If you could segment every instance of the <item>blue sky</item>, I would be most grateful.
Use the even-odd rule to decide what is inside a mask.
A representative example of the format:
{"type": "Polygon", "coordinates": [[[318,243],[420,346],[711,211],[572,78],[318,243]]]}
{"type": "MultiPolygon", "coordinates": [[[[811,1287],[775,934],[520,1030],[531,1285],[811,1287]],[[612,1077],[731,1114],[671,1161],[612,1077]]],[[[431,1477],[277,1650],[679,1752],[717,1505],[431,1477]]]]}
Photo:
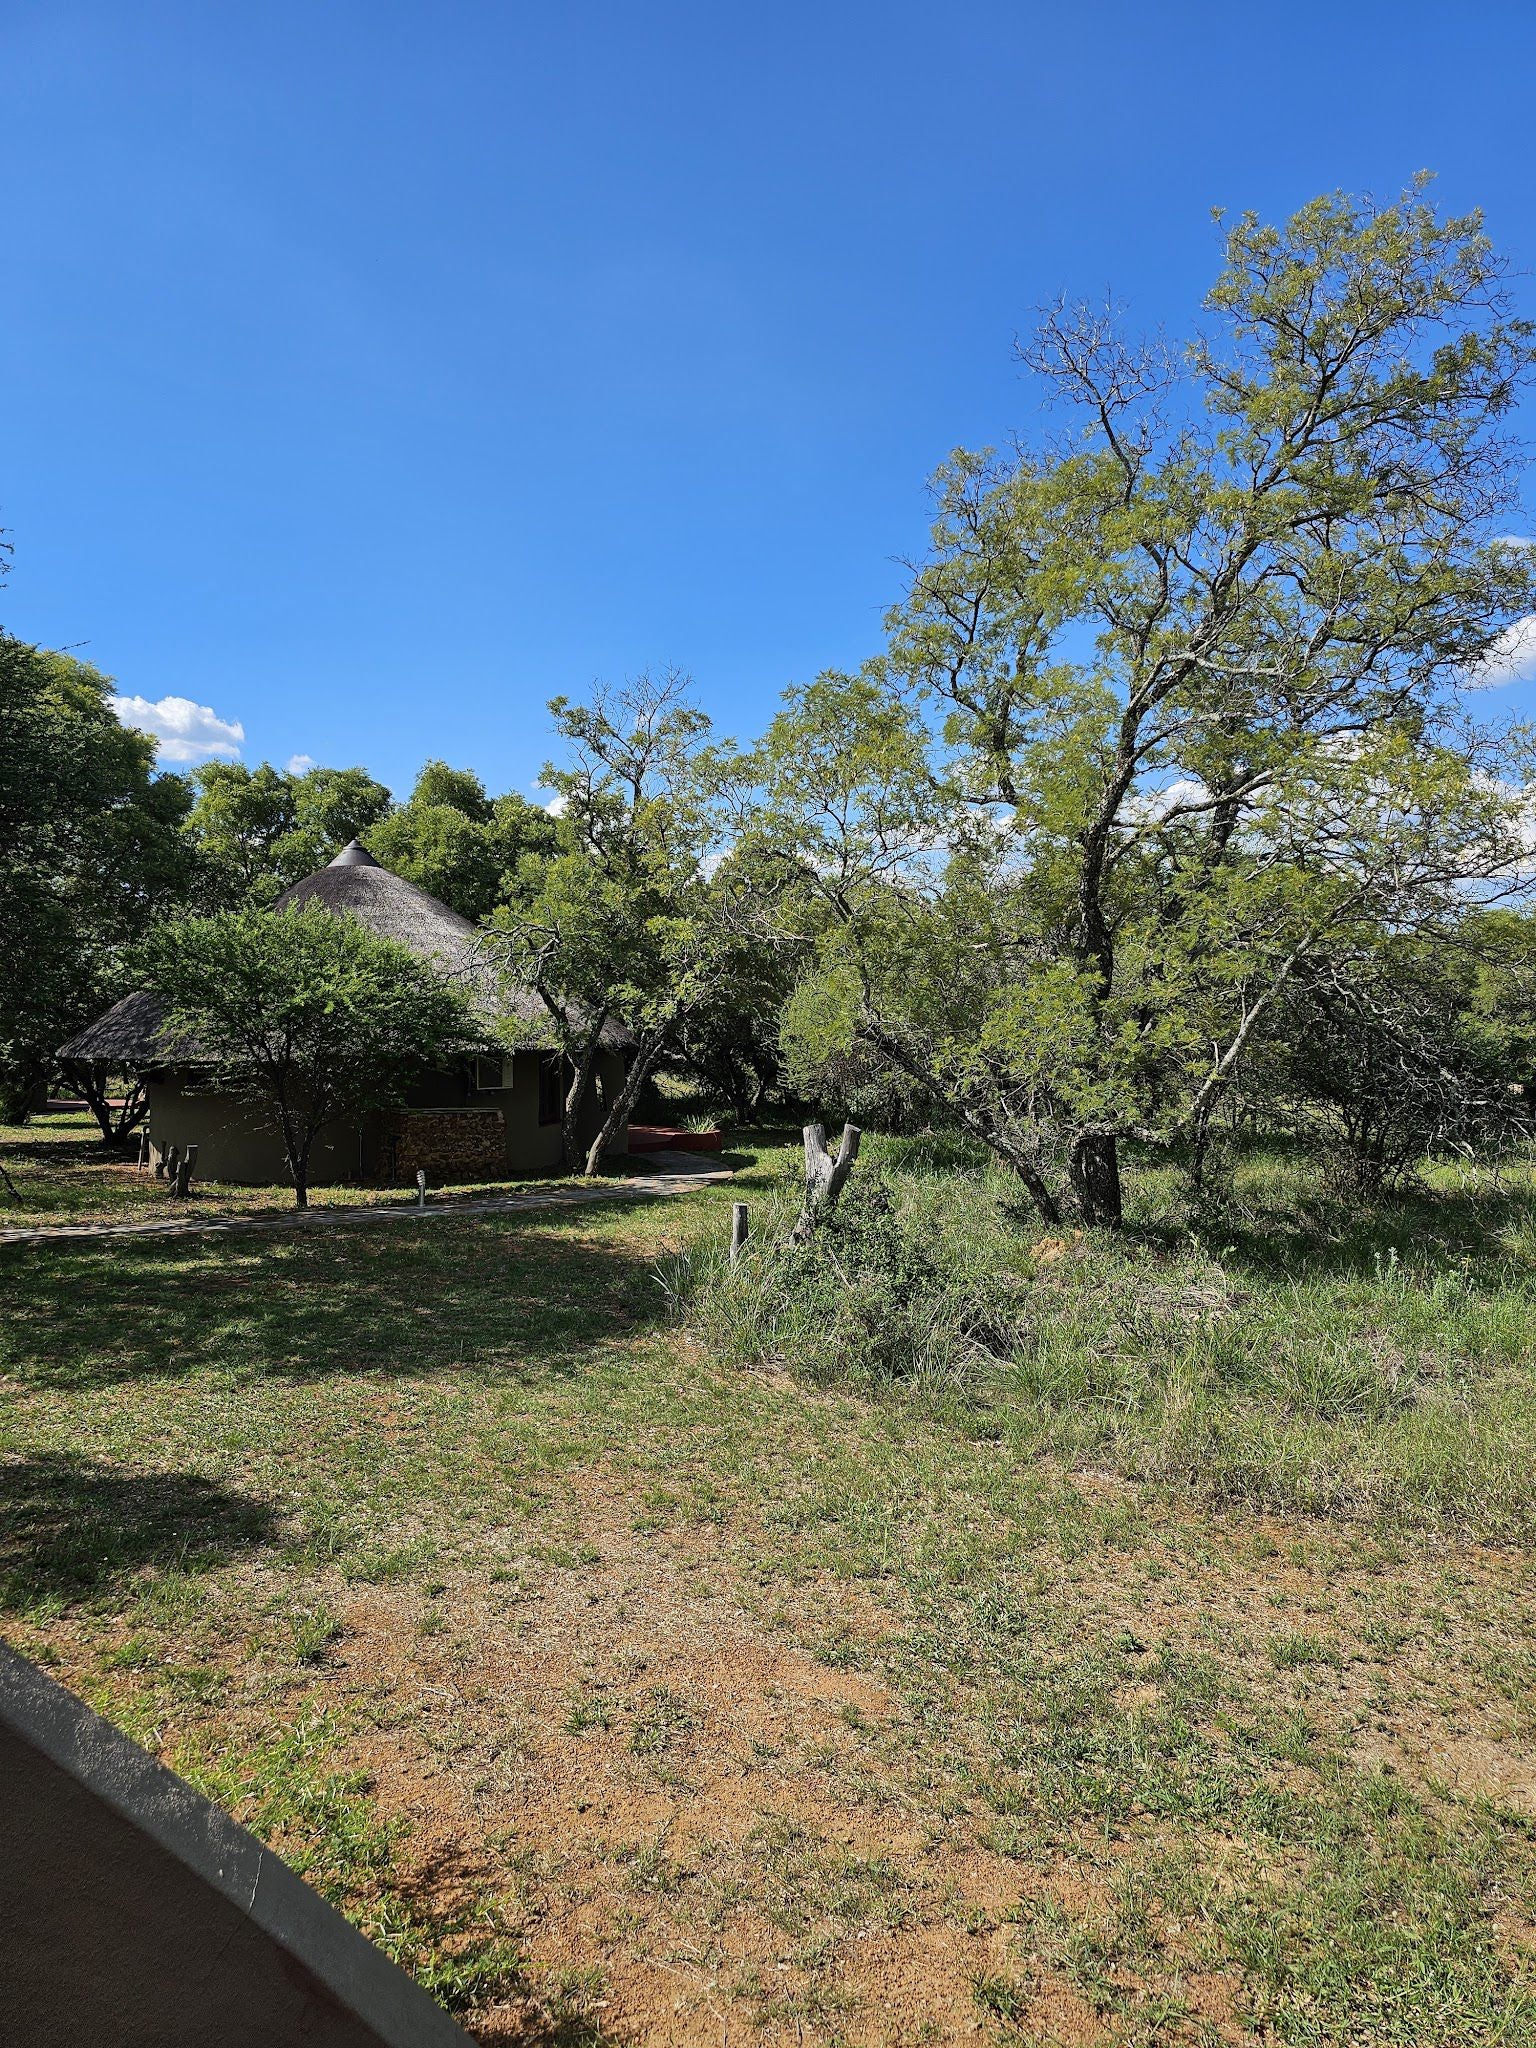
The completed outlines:
{"type": "Polygon", "coordinates": [[[1524,271],[1536,271],[1536,7],[1524,0],[1440,4],[1130,5],[531,6],[491,0],[176,6],[9,0],[0,19],[0,161],[6,284],[0,322],[0,516],[16,548],[0,619],[28,639],[77,647],[137,698],[183,697],[243,733],[243,757],[364,764],[402,791],[427,754],[477,768],[494,788],[531,786],[547,750],[544,700],[653,664],[683,665],[725,730],[757,730],[787,682],[868,654],[925,526],[924,478],[952,445],[1004,439],[1032,415],[1011,342],[1043,298],[1115,291],[1139,321],[1185,329],[1218,257],[1212,205],[1279,215],[1329,186],[1390,192],[1427,166],[1447,207],[1483,204],[1496,239],[1524,271]]]}

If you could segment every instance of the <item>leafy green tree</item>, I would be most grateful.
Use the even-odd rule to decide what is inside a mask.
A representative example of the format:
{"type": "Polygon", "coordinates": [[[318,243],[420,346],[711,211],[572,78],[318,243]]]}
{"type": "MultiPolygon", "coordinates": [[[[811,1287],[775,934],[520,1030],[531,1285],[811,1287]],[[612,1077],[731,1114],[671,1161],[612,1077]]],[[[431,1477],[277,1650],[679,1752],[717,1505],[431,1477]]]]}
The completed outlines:
{"type": "Polygon", "coordinates": [[[1276,228],[1245,216],[1226,230],[1225,265],[1205,303],[1210,325],[1182,354],[1127,345],[1107,316],[1062,308],[1047,317],[1028,359],[1072,421],[1064,437],[1006,458],[960,452],[939,472],[933,541],[891,623],[889,651],[860,676],[827,676],[794,693],[759,753],[755,843],[793,876],[817,973],[795,1005],[795,1029],[813,1052],[859,1043],[913,1080],[1017,1171],[1042,1217],[1118,1223],[1122,1140],[1164,1145],[1202,1128],[1296,974],[1370,948],[1380,930],[1441,933],[1520,873],[1525,740],[1472,724],[1459,685],[1536,600],[1536,558],[1506,534],[1519,465],[1505,423],[1534,363],[1531,330],[1511,317],[1499,263],[1477,218],[1440,219],[1419,185],[1390,206],[1325,196],[1276,228]]]}
{"type": "Polygon", "coordinates": [[[534,989],[544,1003],[568,1079],[561,1108],[566,1169],[595,1173],[656,1064],[686,1020],[719,995],[739,943],[723,910],[731,885],[724,873],[707,873],[721,830],[722,762],[708,744],[709,721],[689,700],[687,678],[670,671],[656,679],[646,676],[581,706],[557,697],[549,707],[571,752],[571,766],[543,771],[560,799],[556,853],[524,863],[521,902],[499,910],[492,926],[509,978],[534,989]],[[582,1146],[579,1127],[595,1084],[600,1050],[621,1024],[632,1042],[627,1072],[590,1144],[582,1146]]]}
{"type": "Polygon", "coordinates": [[[439,758],[425,763],[419,773],[410,798],[410,804],[423,810],[444,807],[457,811],[477,824],[486,825],[492,821],[494,807],[481,778],[471,771],[452,768],[439,758]]]}
{"type": "Polygon", "coordinates": [[[1382,930],[1371,945],[1350,955],[1307,960],[1289,980],[1235,1093],[1254,1119],[1290,1127],[1322,1143],[1335,1175],[1354,1192],[1372,1197],[1432,1151],[1488,1153],[1530,1134],[1529,1078],[1536,1076],[1536,920],[1527,914],[1471,908],[1455,927],[1427,936],[1382,930]]]}
{"type": "Polygon", "coordinates": [[[361,769],[316,768],[295,776],[264,763],[253,769],[242,763],[210,762],[193,772],[196,795],[186,826],[207,864],[209,900],[217,906],[270,905],[282,891],[327,862],[352,839],[368,836],[392,808],[389,790],[361,769]]]}
{"type": "Polygon", "coordinates": [[[533,811],[514,796],[490,800],[479,777],[436,760],[425,763],[407,802],[382,823],[370,839],[370,849],[387,867],[434,895],[474,922],[488,917],[504,895],[507,874],[526,848],[518,833],[519,809],[533,811]]]}
{"type": "Polygon", "coordinates": [[[448,804],[417,805],[414,800],[388,817],[369,839],[370,850],[385,865],[474,922],[491,914],[500,894],[501,867],[491,829],[448,804]]]}
{"type": "MultiPolygon", "coordinates": [[[[124,952],[153,919],[183,898],[191,885],[193,860],[180,828],[191,794],[180,777],[155,775],[153,740],[122,725],[110,708],[111,681],[86,664],[0,634],[0,987],[0,1117],[16,1118],[52,1069],[59,1044],[123,991],[124,952]]],[[[104,1135],[117,1135],[119,1122],[102,1109],[104,1135]]]]}
{"type": "Polygon", "coordinates": [[[1522,1088],[1536,1081],[1536,912],[1528,909],[1472,910],[1456,933],[1457,951],[1465,961],[1470,987],[1464,1013],[1482,1062],[1522,1088]]]}
{"type": "Polygon", "coordinates": [[[740,992],[706,1001],[696,1012],[681,1021],[676,1032],[676,1052],[665,1062],[698,1086],[711,1101],[726,1104],[735,1123],[746,1127],[760,1122],[771,1094],[782,1078],[783,1066],[778,1037],[778,1014],[788,992],[750,971],[740,992]]]}
{"type": "Polygon", "coordinates": [[[752,1125],[762,1120],[770,1096],[786,1077],[779,1022],[795,985],[799,963],[791,947],[766,941],[759,919],[752,913],[774,893],[775,877],[752,867],[745,852],[738,849],[711,871],[711,919],[716,931],[714,979],[702,1001],[679,1019],[662,1064],[692,1080],[710,1099],[726,1105],[738,1125],[752,1125]]]}
{"type": "Polygon", "coordinates": [[[389,816],[394,804],[389,789],[360,767],[340,769],[315,767],[293,778],[294,826],[291,838],[279,848],[279,865],[287,877],[286,885],[316,871],[354,839],[369,840],[378,824],[389,816]]]}
{"type": "Polygon", "coordinates": [[[362,839],[384,864],[476,922],[513,896],[519,865],[528,854],[552,849],[553,825],[545,811],[514,794],[490,799],[479,776],[434,760],[425,764],[406,804],[396,807],[387,788],[361,768],[314,768],[296,776],[265,765],[211,762],[194,773],[196,797],[186,826],[203,862],[203,907],[269,906],[289,886],[324,865],[353,838],[362,839]]]}
{"type": "Polygon", "coordinates": [[[327,1124],[398,1100],[416,1077],[482,1039],[461,993],[409,950],[313,903],[274,914],[251,908],[163,924],[145,942],[145,976],[166,1003],[165,1037],[190,1063],[211,1068],[219,1086],[267,1108],[280,1130],[298,1207],[308,1205],[309,1163],[315,1138],[327,1124]]]}
{"type": "Polygon", "coordinates": [[[264,762],[254,769],[240,762],[210,761],[193,771],[192,780],[196,794],[186,826],[206,862],[211,878],[210,894],[215,902],[269,904],[290,881],[281,852],[295,831],[298,816],[293,778],[264,762]]]}
{"type": "Polygon", "coordinates": [[[498,902],[511,906],[520,900],[527,872],[537,871],[538,863],[554,855],[560,842],[557,822],[548,810],[512,791],[494,799],[490,828],[499,869],[498,902]]]}

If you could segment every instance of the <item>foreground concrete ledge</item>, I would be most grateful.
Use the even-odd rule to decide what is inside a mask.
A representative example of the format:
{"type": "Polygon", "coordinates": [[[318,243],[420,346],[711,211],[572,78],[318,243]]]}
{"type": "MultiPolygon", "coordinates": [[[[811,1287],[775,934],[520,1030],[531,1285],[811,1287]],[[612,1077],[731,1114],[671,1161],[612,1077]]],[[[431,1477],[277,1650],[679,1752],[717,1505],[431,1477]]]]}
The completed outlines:
{"type": "Polygon", "coordinates": [[[423,1990],[255,1838],[78,1698],[0,1642],[0,2002],[7,2048],[285,2048],[465,2048],[470,2039],[423,1990]]]}

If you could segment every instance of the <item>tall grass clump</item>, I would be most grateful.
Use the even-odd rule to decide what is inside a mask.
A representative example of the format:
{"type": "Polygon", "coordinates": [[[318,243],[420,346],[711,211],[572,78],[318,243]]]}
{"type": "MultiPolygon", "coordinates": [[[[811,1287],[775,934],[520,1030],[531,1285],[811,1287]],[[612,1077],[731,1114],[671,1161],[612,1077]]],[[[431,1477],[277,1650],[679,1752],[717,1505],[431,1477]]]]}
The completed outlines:
{"type": "Polygon", "coordinates": [[[959,1393],[978,1410],[978,1432],[1006,1439],[1018,1454],[1100,1467],[1236,1508],[1368,1518],[1523,1541],[1536,1534],[1536,1209],[1528,1179],[1438,1189],[1426,1178],[1407,1194],[1335,1215],[1294,1158],[1256,1154],[1244,1164],[1214,1225],[1160,1164],[1145,1174],[1135,1225],[1121,1237],[1066,1232],[1043,1238],[1022,1216],[1010,1182],[951,1139],[878,1141],[850,1183],[839,1212],[805,1245],[789,1237],[798,1192],[789,1184],[756,1210],[743,1260],[732,1270],[722,1242],[679,1257],[663,1280],[698,1343],[724,1362],[895,1395],[931,1386],[959,1393]]]}
{"type": "Polygon", "coordinates": [[[790,1235],[799,1195],[781,1190],[760,1206],[743,1259],[732,1270],[723,1247],[712,1244],[680,1255],[660,1277],[675,1306],[717,1357],[751,1368],[783,1369],[813,1384],[963,1384],[1012,1355],[1027,1288],[1020,1274],[997,1260],[989,1240],[968,1235],[954,1209],[948,1177],[929,1184],[876,1169],[863,1174],[856,1194],[804,1244],[790,1235]]]}

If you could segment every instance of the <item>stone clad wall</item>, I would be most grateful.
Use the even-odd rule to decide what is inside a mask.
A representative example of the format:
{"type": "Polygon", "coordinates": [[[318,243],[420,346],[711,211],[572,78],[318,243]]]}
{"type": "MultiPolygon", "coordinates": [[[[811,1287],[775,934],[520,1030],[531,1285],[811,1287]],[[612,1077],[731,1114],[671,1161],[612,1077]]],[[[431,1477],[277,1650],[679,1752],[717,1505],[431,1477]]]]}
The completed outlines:
{"type": "Polygon", "coordinates": [[[381,1118],[381,1167],[384,1178],[409,1184],[420,1169],[432,1180],[457,1181],[503,1177],[507,1167],[507,1128],[503,1111],[492,1106],[388,1111],[381,1118]]]}

